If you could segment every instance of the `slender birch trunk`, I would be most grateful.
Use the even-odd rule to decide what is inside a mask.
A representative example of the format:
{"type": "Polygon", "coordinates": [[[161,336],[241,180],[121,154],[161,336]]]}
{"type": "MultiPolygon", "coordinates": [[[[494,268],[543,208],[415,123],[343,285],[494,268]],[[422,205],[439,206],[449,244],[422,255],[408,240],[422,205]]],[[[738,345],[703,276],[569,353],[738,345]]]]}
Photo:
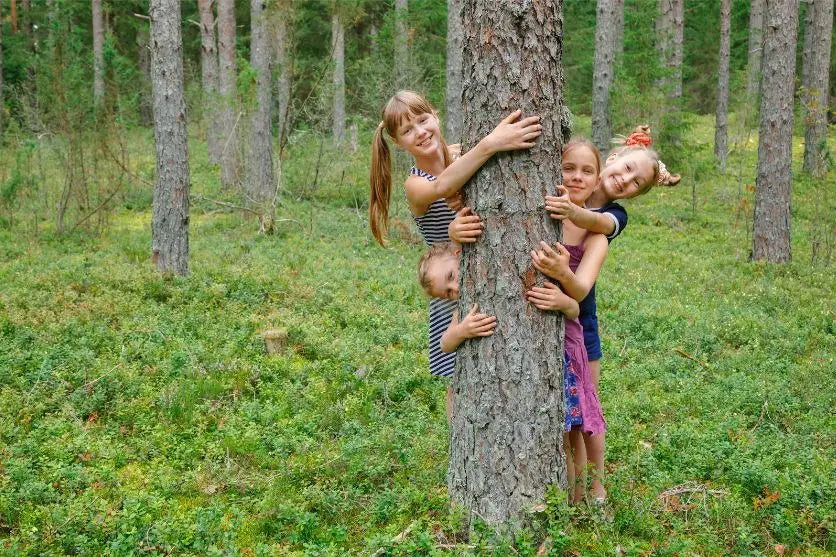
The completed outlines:
{"type": "Polygon", "coordinates": [[[270,117],[272,101],[272,78],[270,66],[270,45],[268,40],[266,24],[266,0],[251,0],[251,57],[250,64],[257,74],[257,101],[255,109],[250,118],[249,158],[247,164],[247,184],[250,197],[258,203],[266,205],[274,198],[276,186],[274,180],[272,156],[272,130],[270,117]]]}
{"type": "Polygon", "coordinates": [[[92,18],[93,45],[94,63],[94,100],[97,107],[104,98],[104,79],[103,75],[104,71],[103,46],[103,26],[101,0],[91,0],[92,18]]]}
{"type": "Polygon", "coordinates": [[[447,20],[447,60],[446,83],[446,139],[451,143],[459,143],[461,131],[462,61],[462,51],[463,31],[461,17],[461,0],[447,0],[448,15],[447,20]]]}
{"type": "Polygon", "coordinates": [[[344,29],[339,12],[339,7],[335,5],[332,17],[332,36],[331,41],[334,63],[332,80],[333,86],[332,129],[332,139],[335,146],[341,143],[345,134],[345,85],[344,62],[344,29]]]}
{"type": "Polygon", "coordinates": [[[152,212],[152,261],[160,272],[186,275],[189,271],[189,172],[183,73],[180,4],[179,0],[151,0],[149,13],[151,20],[151,58],[154,107],[154,125],[157,167],[157,178],[154,190],[152,212]]]}
{"type": "Polygon", "coordinates": [[[827,113],[829,101],[829,75],[834,9],[834,0],[810,0],[807,7],[811,13],[809,34],[810,38],[809,51],[806,58],[804,76],[805,107],[806,111],[805,120],[806,127],[805,134],[804,170],[816,177],[824,176],[828,169],[828,162],[825,158],[827,135],[827,113]]]}
{"type": "Polygon", "coordinates": [[[790,210],[792,178],[791,168],[792,158],[793,107],[796,52],[796,37],[798,22],[798,0],[766,0],[764,18],[763,80],[771,86],[763,88],[761,95],[758,160],[753,225],[753,242],[752,259],[773,262],[786,262],[791,260],[790,230],[791,215],[790,210]]]}
{"type": "Polygon", "coordinates": [[[221,181],[224,187],[233,187],[239,184],[238,124],[237,103],[237,70],[236,65],[234,0],[217,0],[218,26],[219,74],[218,84],[219,100],[222,107],[220,111],[221,167],[221,181]]]}
{"type": "Polygon", "coordinates": [[[725,173],[728,154],[728,121],[729,87],[730,37],[730,6],[731,0],[721,0],[720,35],[720,43],[718,77],[718,89],[715,119],[715,141],[714,152],[722,172],[725,173]]]}
{"type": "Polygon", "coordinates": [[[622,36],[623,28],[623,13],[624,5],[623,0],[598,0],[596,14],[596,37],[593,82],[592,121],[592,140],[599,150],[604,153],[608,150],[612,134],[609,107],[610,90],[614,81],[614,63],[616,55],[620,48],[617,43],[622,36]]]}
{"type": "Polygon", "coordinates": [[[218,53],[215,29],[215,21],[212,5],[214,0],[198,0],[198,6],[200,14],[201,46],[201,76],[203,95],[203,113],[206,120],[207,134],[207,148],[210,161],[220,164],[221,143],[220,126],[218,115],[218,53]]]}
{"type": "Polygon", "coordinates": [[[455,375],[447,488],[452,499],[492,526],[521,518],[525,511],[543,500],[548,485],[566,488],[565,457],[562,448],[563,426],[563,371],[562,318],[554,312],[541,312],[525,301],[525,289],[542,280],[531,265],[529,250],[541,240],[553,243],[560,238],[560,229],[542,210],[543,194],[554,192],[555,184],[561,183],[561,152],[563,141],[562,1],[549,0],[527,3],[463,0],[463,81],[474,84],[463,89],[463,139],[465,151],[492,130],[500,118],[518,107],[526,114],[541,114],[544,133],[532,150],[500,154],[491,159],[472,179],[465,192],[466,203],[480,215],[486,226],[484,235],[476,244],[465,246],[462,262],[460,309],[478,302],[480,311],[499,316],[500,322],[493,336],[466,342],[459,348],[455,375]],[[485,29],[491,29],[490,48],[485,47],[485,29]]]}

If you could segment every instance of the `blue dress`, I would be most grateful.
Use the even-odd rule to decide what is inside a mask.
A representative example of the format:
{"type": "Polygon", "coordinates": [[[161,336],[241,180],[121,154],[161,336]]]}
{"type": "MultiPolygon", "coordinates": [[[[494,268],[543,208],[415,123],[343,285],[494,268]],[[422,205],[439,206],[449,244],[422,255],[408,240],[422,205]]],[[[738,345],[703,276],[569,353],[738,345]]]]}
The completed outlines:
{"type": "MultiPolygon", "coordinates": [[[[441,351],[440,344],[441,337],[451,323],[453,313],[458,305],[458,301],[438,298],[431,298],[429,302],[429,368],[432,376],[451,377],[455,370],[455,353],[446,353],[441,351]]],[[[421,234],[428,246],[441,242],[449,242],[448,227],[455,217],[456,213],[449,208],[444,199],[438,199],[432,203],[424,214],[413,218],[421,234]]],[[[410,171],[410,175],[416,175],[431,181],[436,181],[437,177],[414,167],[410,171]]]]}

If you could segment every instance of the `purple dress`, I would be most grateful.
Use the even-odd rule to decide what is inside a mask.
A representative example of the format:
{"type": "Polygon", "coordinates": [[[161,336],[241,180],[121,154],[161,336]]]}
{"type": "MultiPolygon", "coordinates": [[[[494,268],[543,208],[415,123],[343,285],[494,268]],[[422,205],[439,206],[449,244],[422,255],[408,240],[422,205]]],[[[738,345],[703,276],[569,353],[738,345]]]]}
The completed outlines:
{"type": "MultiPolygon", "coordinates": [[[[606,432],[606,425],[598,395],[590,376],[587,354],[584,341],[583,329],[578,319],[571,319],[565,318],[565,331],[564,348],[566,356],[565,381],[566,391],[566,419],[567,431],[577,425],[584,433],[597,434],[606,432]],[[576,419],[579,414],[580,420],[576,419]]],[[[584,244],[578,245],[565,245],[570,255],[569,265],[572,272],[576,271],[585,251],[584,244]]]]}

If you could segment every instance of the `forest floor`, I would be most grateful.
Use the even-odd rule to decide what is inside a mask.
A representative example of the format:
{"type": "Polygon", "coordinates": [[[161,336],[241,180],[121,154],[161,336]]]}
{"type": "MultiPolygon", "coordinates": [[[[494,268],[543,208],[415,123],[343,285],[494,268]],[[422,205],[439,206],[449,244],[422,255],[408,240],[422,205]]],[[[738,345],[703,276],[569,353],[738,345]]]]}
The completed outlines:
{"type": "MultiPolygon", "coordinates": [[[[836,549],[834,526],[834,355],[836,351],[833,267],[824,263],[821,246],[812,265],[813,239],[833,233],[833,179],[812,182],[795,163],[791,264],[773,265],[749,262],[756,140],[733,155],[726,176],[712,169],[712,118],[694,118],[690,151],[682,184],[629,202],[630,226],[613,245],[597,288],[604,351],[601,392],[607,423],[607,505],[568,507],[555,495],[535,526],[508,540],[480,528],[465,542],[459,513],[448,507],[446,484],[448,434],[444,406],[445,382],[428,377],[426,352],[426,300],[415,279],[415,264],[423,248],[400,199],[389,249],[374,245],[366,221],[366,153],[323,157],[314,140],[297,139],[285,164],[288,187],[279,206],[279,233],[259,236],[254,219],[199,198],[191,207],[191,276],[163,279],[150,266],[150,191],[138,194],[118,208],[105,232],[58,237],[45,225],[32,235],[15,228],[0,228],[0,552],[7,554],[394,555],[433,554],[534,555],[545,538],[552,554],[607,555],[832,554],[836,549]],[[260,332],[273,326],[288,330],[288,346],[280,355],[265,355],[260,332]]],[[[192,141],[192,191],[204,197],[220,196],[203,144],[192,141]]],[[[149,133],[142,133],[144,155],[135,160],[148,176],[154,169],[149,133]]],[[[794,138],[795,161],[800,161],[802,138],[794,138]]]]}

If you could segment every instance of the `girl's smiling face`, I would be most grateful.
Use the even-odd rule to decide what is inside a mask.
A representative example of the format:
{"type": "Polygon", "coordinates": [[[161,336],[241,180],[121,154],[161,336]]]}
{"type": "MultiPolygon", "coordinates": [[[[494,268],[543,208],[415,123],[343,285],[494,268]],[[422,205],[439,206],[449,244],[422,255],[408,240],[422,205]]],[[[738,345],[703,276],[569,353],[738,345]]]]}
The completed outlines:
{"type": "Polygon", "coordinates": [[[569,149],[563,153],[562,172],[563,182],[569,193],[569,196],[573,203],[582,206],[595,190],[598,184],[598,156],[587,146],[582,144],[569,149]]]}
{"type": "Polygon", "coordinates": [[[619,156],[604,167],[600,177],[601,187],[609,199],[626,199],[635,197],[644,192],[654,179],[656,175],[656,170],[653,159],[647,152],[641,149],[633,149],[619,156]]]}
{"type": "Polygon", "coordinates": [[[415,157],[424,157],[433,154],[439,150],[441,144],[439,139],[441,135],[438,118],[432,113],[413,114],[407,113],[403,118],[396,131],[396,143],[415,157]]]}

